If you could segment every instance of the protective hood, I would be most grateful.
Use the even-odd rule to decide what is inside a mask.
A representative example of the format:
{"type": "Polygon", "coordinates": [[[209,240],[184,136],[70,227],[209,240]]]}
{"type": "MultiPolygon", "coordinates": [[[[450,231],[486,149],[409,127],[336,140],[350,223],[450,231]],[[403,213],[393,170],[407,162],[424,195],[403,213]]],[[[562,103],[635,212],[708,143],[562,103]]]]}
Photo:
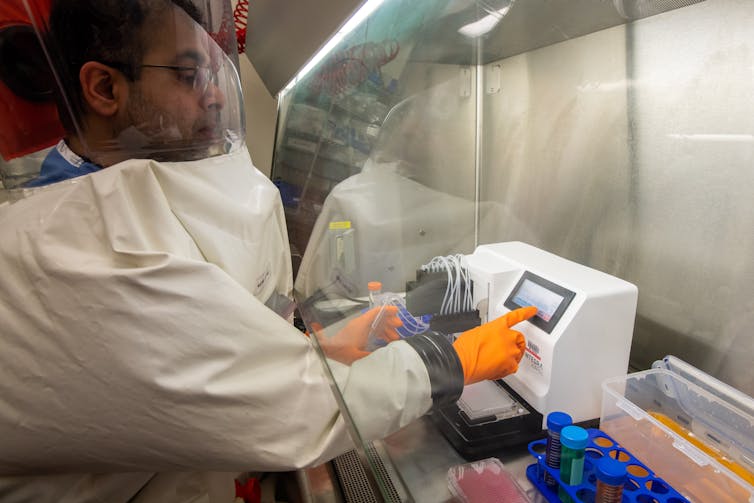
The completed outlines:
{"type": "MultiPolygon", "coordinates": [[[[37,34],[32,24],[32,19],[21,0],[6,0],[0,4],[0,98],[0,172],[7,185],[13,185],[13,179],[22,175],[24,171],[20,163],[10,164],[13,160],[52,145],[63,135],[63,128],[59,121],[53,98],[53,82],[45,56],[37,34]]],[[[49,0],[34,0],[35,7],[41,19],[46,19],[49,12],[49,0]]]]}
{"type": "Polygon", "coordinates": [[[63,134],[74,151],[88,162],[105,167],[133,158],[146,158],[167,161],[195,160],[228,153],[243,146],[244,130],[243,106],[230,2],[226,0],[209,0],[195,3],[190,0],[140,0],[129,2],[94,0],[56,0],[50,9],[49,0],[11,0],[11,7],[0,7],[0,49],[3,55],[3,69],[0,73],[0,104],[5,112],[0,120],[0,145],[5,162],[0,163],[0,176],[6,189],[20,186],[36,177],[41,167],[39,163],[9,162],[55,143],[63,134]],[[13,24],[3,29],[3,15],[13,24]]]}

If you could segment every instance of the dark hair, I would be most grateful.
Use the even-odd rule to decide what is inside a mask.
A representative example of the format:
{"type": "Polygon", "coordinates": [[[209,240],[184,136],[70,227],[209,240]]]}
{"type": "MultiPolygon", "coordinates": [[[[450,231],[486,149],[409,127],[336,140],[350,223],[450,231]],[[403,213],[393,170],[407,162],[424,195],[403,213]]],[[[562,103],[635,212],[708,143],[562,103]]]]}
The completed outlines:
{"type": "Polygon", "coordinates": [[[46,37],[50,55],[59,71],[60,85],[69,92],[71,102],[63,103],[62,95],[58,96],[58,107],[61,120],[67,131],[74,132],[74,121],[67,115],[71,106],[76,117],[82,117],[84,103],[78,77],[81,68],[87,61],[98,61],[106,64],[115,63],[128,79],[133,80],[139,77],[139,66],[145,51],[145,30],[147,23],[155,20],[154,16],[174,5],[182,9],[198,23],[202,23],[201,13],[191,0],[53,0],[46,37]]]}

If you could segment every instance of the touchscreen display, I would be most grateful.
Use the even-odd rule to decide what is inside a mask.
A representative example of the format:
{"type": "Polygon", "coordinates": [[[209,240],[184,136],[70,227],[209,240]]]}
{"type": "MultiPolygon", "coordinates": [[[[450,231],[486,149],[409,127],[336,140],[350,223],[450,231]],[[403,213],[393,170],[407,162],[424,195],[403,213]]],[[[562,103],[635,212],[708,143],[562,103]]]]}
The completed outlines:
{"type": "Polygon", "coordinates": [[[509,295],[504,304],[508,309],[512,310],[527,306],[535,306],[538,310],[537,315],[529,319],[529,322],[538,327],[547,333],[551,333],[563,315],[575,296],[575,292],[535,274],[525,270],[520,279],[509,295]]]}
{"type": "Polygon", "coordinates": [[[513,301],[520,306],[535,306],[538,310],[536,316],[547,322],[549,322],[564,299],[564,297],[553,292],[538,284],[526,278],[514,294],[513,301]]]}

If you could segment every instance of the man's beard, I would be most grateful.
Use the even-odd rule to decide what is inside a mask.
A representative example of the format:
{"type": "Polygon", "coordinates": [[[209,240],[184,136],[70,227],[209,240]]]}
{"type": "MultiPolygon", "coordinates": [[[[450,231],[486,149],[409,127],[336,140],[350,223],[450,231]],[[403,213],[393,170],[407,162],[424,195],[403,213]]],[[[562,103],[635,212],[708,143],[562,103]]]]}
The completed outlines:
{"type": "Polygon", "coordinates": [[[221,138],[213,139],[196,138],[190,130],[178,128],[179,121],[177,117],[146,99],[140,91],[134,91],[129,98],[127,111],[128,125],[117,133],[118,143],[128,158],[147,158],[159,161],[184,161],[201,159],[213,155],[217,155],[218,145],[222,143],[221,138]]]}

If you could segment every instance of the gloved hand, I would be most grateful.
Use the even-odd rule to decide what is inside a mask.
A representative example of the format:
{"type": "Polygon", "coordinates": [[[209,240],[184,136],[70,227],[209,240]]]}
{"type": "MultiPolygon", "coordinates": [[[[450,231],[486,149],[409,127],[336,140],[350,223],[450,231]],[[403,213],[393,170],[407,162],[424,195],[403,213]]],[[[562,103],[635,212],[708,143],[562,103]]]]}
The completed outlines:
{"type": "Polygon", "coordinates": [[[525,350],[526,344],[524,337],[520,332],[511,329],[511,327],[522,321],[529,319],[537,313],[537,307],[524,307],[510,312],[503,316],[461,334],[453,344],[463,367],[465,385],[486,380],[499,379],[516,372],[525,350]]]}
{"type": "Polygon", "coordinates": [[[349,365],[355,361],[366,356],[371,353],[366,348],[369,339],[370,331],[374,338],[382,340],[388,343],[400,339],[397,328],[404,325],[398,316],[398,307],[393,305],[385,305],[374,308],[348,322],[339,332],[332,336],[328,336],[320,330],[314,330],[320,346],[327,357],[349,365]]]}

